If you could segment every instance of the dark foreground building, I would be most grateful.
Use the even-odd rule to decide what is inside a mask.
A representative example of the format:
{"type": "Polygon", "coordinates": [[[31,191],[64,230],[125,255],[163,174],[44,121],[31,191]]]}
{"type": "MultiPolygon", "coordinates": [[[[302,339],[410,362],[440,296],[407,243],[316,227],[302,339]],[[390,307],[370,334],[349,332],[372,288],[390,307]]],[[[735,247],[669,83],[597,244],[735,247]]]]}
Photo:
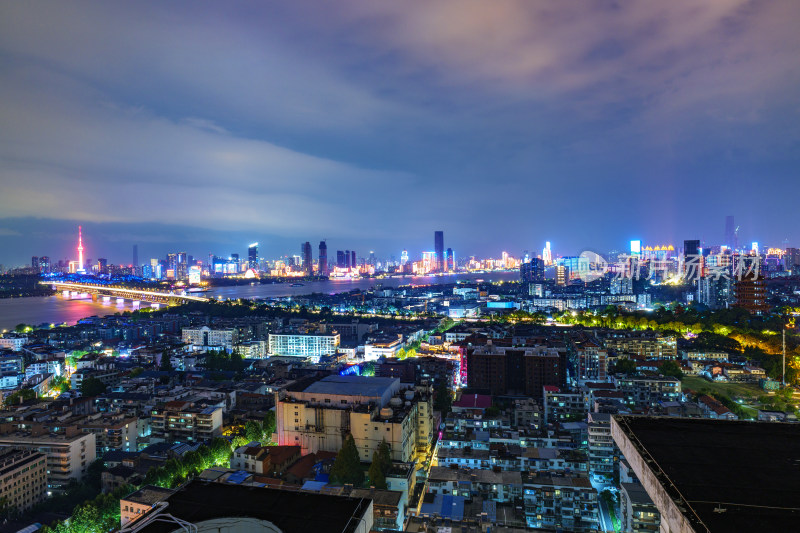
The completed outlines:
{"type": "Polygon", "coordinates": [[[614,416],[611,424],[613,438],[661,515],[661,530],[672,533],[763,532],[798,531],[800,520],[800,425],[770,422],[754,422],[658,417],[614,416]]]}
{"type": "Polygon", "coordinates": [[[153,510],[127,527],[140,533],[166,533],[185,530],[187,523],[198,527],[200,531],[230,532],[265,531],[272,533],[368,533],[373,525],[373,501],[367,498],[356,498],[247,486],[241,486],[199,481],[194,481],[152,506],[153,510]]]}

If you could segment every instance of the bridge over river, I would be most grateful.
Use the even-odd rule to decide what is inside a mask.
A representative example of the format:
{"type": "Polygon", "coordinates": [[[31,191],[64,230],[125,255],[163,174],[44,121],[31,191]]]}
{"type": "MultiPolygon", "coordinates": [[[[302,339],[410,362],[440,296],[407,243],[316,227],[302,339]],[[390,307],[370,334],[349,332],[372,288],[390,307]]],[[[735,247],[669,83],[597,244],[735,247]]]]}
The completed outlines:
{"type": "Polygon", "coordinates": [[[42,281],[41,284],[52,286],[54,290],[69,293],[73,296],[89,294],[95,302],[99,298],[108,299],[113,298],[147,302],[170,305],[175,305],[190,302],[207,302],[208,298],[181,293],[165,292],[136,289],[106,285],[57,281],[42,281]]]}

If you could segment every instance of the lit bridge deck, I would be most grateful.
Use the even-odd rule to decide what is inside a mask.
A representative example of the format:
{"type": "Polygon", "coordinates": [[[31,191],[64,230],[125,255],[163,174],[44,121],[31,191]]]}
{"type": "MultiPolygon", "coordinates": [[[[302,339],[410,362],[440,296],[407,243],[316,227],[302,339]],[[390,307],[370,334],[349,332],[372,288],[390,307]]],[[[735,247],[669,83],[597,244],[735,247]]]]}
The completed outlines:
{"type": "Polygon", "coordinates": [[[99,295],[127,299],[137,301],[144,301],[167,304],[171,305],[189,302],[208,302],[208,298],[183,294],[179,294],[163,292],[99,285],[58,281],[41,281],[40,283],[44,285],[50,285],[56,290],[71,291],[91,294],[94,300],[99,295]]]}

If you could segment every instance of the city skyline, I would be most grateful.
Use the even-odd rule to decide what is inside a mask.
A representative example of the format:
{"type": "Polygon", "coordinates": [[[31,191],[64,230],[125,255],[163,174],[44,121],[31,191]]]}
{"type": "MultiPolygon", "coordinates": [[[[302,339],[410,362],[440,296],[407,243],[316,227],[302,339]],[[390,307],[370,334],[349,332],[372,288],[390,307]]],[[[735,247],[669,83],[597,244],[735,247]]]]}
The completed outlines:
{"type": "Polygon", "coordinates": [[[15,264],[36,253],[58,254],[52,243],[80,223],[109,245],[109,256],[130,257],[130,245],[139,243],[143,258],[175,244],[196,242],[199,249],[220,252],[256,239],[286,253],[305,240],[326,238],[387,255],[403,248],[429,249],[429,231],[442,227],[458,254],[492,255],[504,249],[540,249],[546,239],[558,250],[613,249],[637,237],[655,242],[720,239],[725,215],[735,214],[744,241],[797,244],[800,236],[791,224],[792,194],[770,195],[771,188],[796,191],[797,149],[798,36],[793,27],[800,7],[796,2],[751,3],[733,0],[698,6],[695,2],[631,3],[622,8],[598,2],[590,8],[528,2],[440,3],[426,11],[348,1],[339,9],[321,7],[312,13],[287,3],[248,3],[195,10],[187,3],[120,5],[69,3],[2,5],[0,22],[2,121],[8,125],[0,139],[0,244],[3,263],[15,264]]]}
{"type": "MultiPolygon", "coordinates": [[[[469,257],[484,258],[499,257],[506,254],[521,260],[539,257],[548,265],[553,258],[576,256],[584,252],[606,254],[636,252],[663,246],[665,251],[668,244],[672,254],[677,255],[685,251],[686,243],[698,243],[693,245],[688,255],[696,255],[698,247],[750,250],[756,245],[756,249],[763,253],[768,249],[794,248],[788,242],[780,243],[773,243],[758,241],[739,240],[738,226],[730,232],[735,217],[729,214],[725,219],[725,227],[724,236],[718,240],[690,239],[673,243],[668,241],[660,242],[638,239],[632,239],[611,250],[601,250],[597,247],[586,247],[579,250],[551,250],[551,241],[543,241],[545,246],[540,253],[535,246],[531,248],[507,249],[486,255],[472,254],[455,254],[460,258],[465,259],[469,257]],[[725,244],[733,239],[736,245],[725,244]]],[[[78,225],[78,245],[63,256],[53,255],[51,259],[57,263],[60,260],[73,261],[88,268],[84,261],[101,259],[112,264],[138,266],[148,263],[152,259],[161,259],[179,249],[196,259],[203,259],[210,256],[232,259],[232,256],[253,264],[254,257],[267,261],[272,261],[284,258],[297,257],[302,258],[302,263],[306,265],[306,257],[312,257],[312,264],[317,264],[321,251],[314,246],[306,250],[306,246],[310,246],[310,242],[301,242],[300,253],[289,251],[276,252],[270,249],[259,248],[259,242],[248,243],[244,252],[233,246],[230,252],[209,251],[199,251],[186,252],[187,247],[186,243],[176,243],[172,248],[162,248],[162,253],[154,253],[137,261],[130,262],[110,260],[103,246],[96,247],[96,257],[91,255],[83,256],[82,226],[78,225]]],[[[434,254],[437,270],[443,270],[439,264],[440,244],[444,263],[453,259],[449,256],[455,252],[449,244],[445,247],[443,231],[437,229],[434,233],[432,248],[423,246],[411,252],[411,259],[422,257],[427,253],[434,254]]],[[[365,248],[361,250],[346,250],[347,255],[358,253],[358,259],[365,260],[370,256],[374,256],[380,261],[399,261],[402,256],[394,251],[384,254],[376,254],[373,248],[365,248]]],[[[327,270],[327,238],[319,241],[320,246],[324,244],[327,270]]],[[[133,245],[133,257],[138,258],[139,246],[137,242],[133,245]]],[[[5,267],[24,266],[28,261],[27,257],[18,265],[4,265],[5,267]]],[[[38,261],[39,255],[35,253],[30,256],[38,261]]],[[[404,247],[401,252],[407,252],[409,247],[404,247]]],[[[60,243],[58,247],[63,248],[65,243],[60,243]]],[[[45,254],[49,261],[51,254],[45,254]]],[[[332,253],[337,253],[334,247],[332,253]]]]}

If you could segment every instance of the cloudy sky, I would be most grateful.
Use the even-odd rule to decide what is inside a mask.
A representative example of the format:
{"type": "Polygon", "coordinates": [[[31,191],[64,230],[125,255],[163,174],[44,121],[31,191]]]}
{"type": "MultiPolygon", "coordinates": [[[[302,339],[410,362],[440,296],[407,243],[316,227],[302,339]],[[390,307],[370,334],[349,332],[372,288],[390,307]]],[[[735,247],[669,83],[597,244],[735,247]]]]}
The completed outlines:
{"type": "Polygon", "coordinates": [[[800,1],[603,1],[587,2],[434,0],[401,2],[366,0],[331,2],[3,2],[0,11],[0,264],[23,263],[32,255],[71,258],[77,224],[83,224],[88,256],[130,263],[131,245],[138,244],[142,260],[180,249],[195,255],[244,253],[247,243],[258,240],[267,257],[299,252],[300,241],[327,239],[330,249],[374,250],[382,257],[432,248],[435,229],[445,231],[445,243],[461,255],[540,250],[547,239],[561,255],[585,249],[621,249],[633,237],[653,244],[700,237],[709,245],[722,241],[725,215],[735,214],[744,241],[800,246],[796,209],[800,187],[800,1]]]}

